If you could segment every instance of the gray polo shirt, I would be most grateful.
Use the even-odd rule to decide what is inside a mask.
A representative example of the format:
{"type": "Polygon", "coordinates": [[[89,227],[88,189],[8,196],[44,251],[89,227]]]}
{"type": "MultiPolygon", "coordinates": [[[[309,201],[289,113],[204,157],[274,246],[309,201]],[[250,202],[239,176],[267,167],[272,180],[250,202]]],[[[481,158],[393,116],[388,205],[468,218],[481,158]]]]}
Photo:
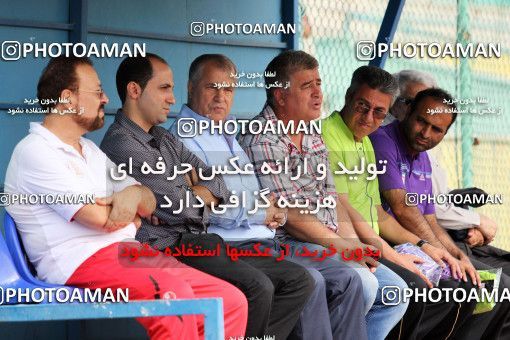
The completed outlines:
{"type": "MultiPolygon", "coordinates": [[[[172,213],[178,205],[173,203],[186,199],[186,194],[189,189],[184,175],[179,175],[174,179],[170,181],[166,178],[173,174],[173,169],[175,165],[179,166],[183,163],[188,163],[197,171],[201,167],[205,175],[210,176],[212,169],[191,152],[175,137],[162,127],[158,126],[152,127],[148,133],[128,118],[119,110],[113,123],[109,128],[104,137],[100,147],[116,165],[122,163],[128,164],[130,156],[132,160],[132,172],[131,176],[152,190],[157,200],[157,207],[154,214],[164,223],[154,227],[146,220],[142,218],[142,226],[138,231],[136,237],[140,242],[146,242],[161,249],[175,244],[180,239],[180,234],[189,232],[198,233],[207,231],[209,208],[199,208],[187,207],[177,214],[172,213]],[[142,174],[141,169],[144,162],[154,168],[156,163],[162,160],[165,164],[165,174],[142,174]],[[161,205],[168,202],[164,198],[165,194],[172,202],[172,208],[160,208],[161,205]]],[[[228,201],[231,194],[227,188],[221,176],[214,176],[213,180],[201,181],[195,184],[206,187],[222,202],[228,201]]],[[[199,203],[194,195],[190,195],[190,205],[199,203]]]]}

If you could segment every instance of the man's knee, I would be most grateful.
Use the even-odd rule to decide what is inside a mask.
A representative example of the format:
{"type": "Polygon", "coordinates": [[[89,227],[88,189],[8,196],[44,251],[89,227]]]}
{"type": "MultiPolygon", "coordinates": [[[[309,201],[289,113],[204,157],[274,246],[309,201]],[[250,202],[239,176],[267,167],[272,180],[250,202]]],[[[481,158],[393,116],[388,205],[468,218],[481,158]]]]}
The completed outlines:
{"type": "Polygon", "coordinates": [[[314,290],[314,292],[318,292],[325,291],[326,284],[325,281],[324,277],[322,275],[317,269],[313,268],[307,268],[308,274],[310,275],[312,282],[314,290]]]}
{"type": "MultiPolygon", "coordinates": [[[[499,297],[504,296],[506,296],[506,293],[504,293],[504,290],[509,290],[510,288],[510,277],[507,275],[502,273],[501,276],[497,294],[499,297]]],[[[499,312],[502,313],[508,314],[510,310],[510,305],[507,301],[503,300],[504,301],[498,301],[497,304],[501,305],[497,308],[503,312],[499,312]]]]}
{"type": "Polygon", "coordinates": [[[240,287],[246,296],[248,301],[258,303],[271,303],[273,299],[275,291],[275,287],[271,281],[266,275],[260,274],[261,275],[256,275],[250,278],[250,281],[246,280],[240,283],[240,287]]]}
{"type": "Polygon", "coordinates": [[[248,302],[246,297],[241,290],[236,287],[235,286],[225,282],[222,295],[224,306],[224,312],[231,311],[236,311],[236,314],[241,315],[247,315],[248,311],[248,302]]]}
{"type": "MultiPolygon", "coordinates": [[[[353,269],[349,267],[336,267],[334,271],[329,271],[326,279],[327,283],[328,290],[334,290],[335,293],[344,293],[348,292],[349,294],[359,296],[363,294],[364,296],[365,286],[363,280],[359,274],[353,269]]],[[[373,278],[367,280],[376,280],[368,284],[372,287],[374,298],[377,291],[377,280],[374,276],[373,278]]]]}
{"type": "Polygon", "coordinates": [[[379,286],[379,282],[373,273],[372,273],[367,269],[356,269],[356,273],[360,278],[362,286],[362,290],[365,304],[365,315],[371,309],[376,299],[379,286]]]}
{"type": "Polygon", "coordinates": [[[151,280],[154,285],[154,293],[151,293],[155,299],[188,299],[196,297],[190,284],[183,280],[178,280],[174,277],[168,278],[161,278],[156,277],[151,280]]]}
{"type": "Polygon", "coordinates": [[[302,294],[308,296],[308,301],[321,301],[320,296],[326,296],[326,284],[324,278],[319,271],[313,268],[306,268],[306,278],[305,285],[300,287],[302,294]]]}
{"type": "Polygon", "coordinates": [[[309,296],[315,289],[317,277],[313,277],[310,273],[308,269],[299,265],[293,263],[289,263],[292,267],[285,273],[287,277],[285,280],[285,284],[295,291],[299,291],[303,295],[309,296]]]}
{"type": "Polygon", "coordinates": [[[504,273],[501,274],[500,285],[499,284],[500,289],[498,290],[502,291],[505,288],[509,288],[510,290],[510,276],[504,273]]]}
{"type": "Polygon", "coordinates": [[[383,283],[381,284],[385,285],[389,285],[398,287],[401,291],[402,291],[408,288],[408,286],[405,280],[394,271],[390,268],[384,265],[380,265],[377,270],[380,271],[379,274],[382,274],[381,279],[383,283]]]}

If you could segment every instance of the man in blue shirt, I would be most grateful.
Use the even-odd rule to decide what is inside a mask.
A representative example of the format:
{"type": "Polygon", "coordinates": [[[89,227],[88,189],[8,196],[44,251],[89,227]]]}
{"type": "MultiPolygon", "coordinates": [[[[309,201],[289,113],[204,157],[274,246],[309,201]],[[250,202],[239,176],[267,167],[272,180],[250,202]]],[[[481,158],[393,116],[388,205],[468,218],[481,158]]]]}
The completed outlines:
{"type": "MultiPolygon", "coordinates": [[[[183,106],[170,130],[175,135],[209,167],[229,165],[233,169],[233,163],[241,169],[253,169],[250,160],[235,138],[235,134],[229,134],[229,128],[222,131],[218,129],[199,129],[201,133],[190,136],[184,126],[185,122],[193,123],[197,126],[219,125],[236,118],[229,115],[233,99],[236,68],[232,61],[223,55],[207,54],[195,59],[190,67],[188,89],[188,104],[183,106]]],[[[345,265],[333,260],[316,261],[303,257],[287,257],[286,259],[304,265],[316,281],[316,288],[304,310],[292,336],[305,339],[314,338],[320,339],[367,338],[363,310],[363,297],[361,280],[354,271],[345,265]]],[[[258,242],[279,252],[281,246],[275,238],[275,228],[285,223],[281,210],[271,205],[266,209],[260,209],[254,214],[249,213],[255,204],[256,198],[255,192],[261,191],[257,177],[253,171],[248,174],[224,174],[223,178],[228,189],[232,191],[240,198],[245,197],[243,206],[229,208],[223,213],[211,213],[208,231],[219,234],[230,244],[240,248],[251,248],[258,242]]]]}

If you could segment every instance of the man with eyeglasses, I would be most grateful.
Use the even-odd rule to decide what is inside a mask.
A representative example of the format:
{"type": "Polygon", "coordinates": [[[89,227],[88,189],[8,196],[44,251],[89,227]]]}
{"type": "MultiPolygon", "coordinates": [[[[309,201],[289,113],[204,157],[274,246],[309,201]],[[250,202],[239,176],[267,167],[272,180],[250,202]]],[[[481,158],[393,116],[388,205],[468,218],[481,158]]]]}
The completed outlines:
{"type": "MultiPolygon", "coordinates": [[[[349,170],[361,166],[361,160],[365,162],[365,169],[368,169],[368,164],[376,164],[375,154],[368,135],[376,130],[386,116],[395,94],[397,85],[393,77],[387,72],[379,68],[370,66],[362,66],[353,73],[350,87],[346,90],[344,107],[340,111],[336,111],[323,121],[322,127],[323,137],[329,152],[329,158],[337,192],[343,205],[347,210],[355,228],[362,241],[379,247],[383,257],[380,261],[403,278],[410,287],[422,290],[432,285],[415,264],[422,261],[415,256],[397,253],[386,241],[392,244],[402,244],[407,242],[418,245],[420,238],[405,229],[391,216],[382,209],[377,178],[365,171],[354,178],[347,173],[341,173],[339,163],[349,170]]],[[[454,303],[441,302],[427,305],[412,300],[410,305],[400,324],[395,327],[388,338],[398,338],[399,333],[403,339],[443,337],[461,326],[472,310],[467,309],[456,322],[457,309],[454,303]]],[[[422,244],[422,250],[443,266],[443,261],[449,262],[453,259],[447,252],[427,244],[422,244]]]]}
{"type": "Polygon", "coordinates": [[[424,72],[413,70],[403,70],[393,75],[398,84],[397,98],[390,109],[389,114],[385,116],[383,123],[380,125],[384,126],[395,120],[401,121],[405,118],[406,112],[410,104],[415,97],[417,93],[428,88],[437,87],[437,84],[433,76],[424,72]]]}

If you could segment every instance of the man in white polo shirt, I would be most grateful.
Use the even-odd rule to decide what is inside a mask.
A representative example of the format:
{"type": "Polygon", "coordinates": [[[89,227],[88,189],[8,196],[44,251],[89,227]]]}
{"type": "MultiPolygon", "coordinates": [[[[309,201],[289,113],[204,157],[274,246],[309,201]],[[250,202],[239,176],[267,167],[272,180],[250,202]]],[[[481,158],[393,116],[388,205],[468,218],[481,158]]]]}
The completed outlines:
{"type": "MultiPolygon", "coordinates": [[[[39,278],[47,282],[90,288],[129,288],[130,299],[214,297],[224,297],[225,331],[226,336],[239,336],[244,334],[247,316],[247,301],[243,294],[236,288],[228,283],[182,264],[172,257],[159,256],[151,258],[140,258],[136,265],[128,265],[119,259],[119,242],[128,239],[134,239],[141,218],[150,217],[155,208],[156,202],[152,192],[127,175],[121,180],[114,180],[110,170],[117,168],[93,142],[82,137],[86,133],[101,128],[104,123],[104,106],[109,101],[101,87],[100,80],[88,58],[59,57],[51,60],[40,77],[37,94],[42,107],[48,110],[43,123],[31,123],[29,134],[15,148],[7,170],[5,185],[5,193],[23,195],[75,195],[94,194],[98,204],[17,204],[9,206],[7,210],[15,220],[29,258],[36,268],[39,278]]],[[[197,339],[203,330],[194,316],[138,318],[152,339],[197,339]]]]}

